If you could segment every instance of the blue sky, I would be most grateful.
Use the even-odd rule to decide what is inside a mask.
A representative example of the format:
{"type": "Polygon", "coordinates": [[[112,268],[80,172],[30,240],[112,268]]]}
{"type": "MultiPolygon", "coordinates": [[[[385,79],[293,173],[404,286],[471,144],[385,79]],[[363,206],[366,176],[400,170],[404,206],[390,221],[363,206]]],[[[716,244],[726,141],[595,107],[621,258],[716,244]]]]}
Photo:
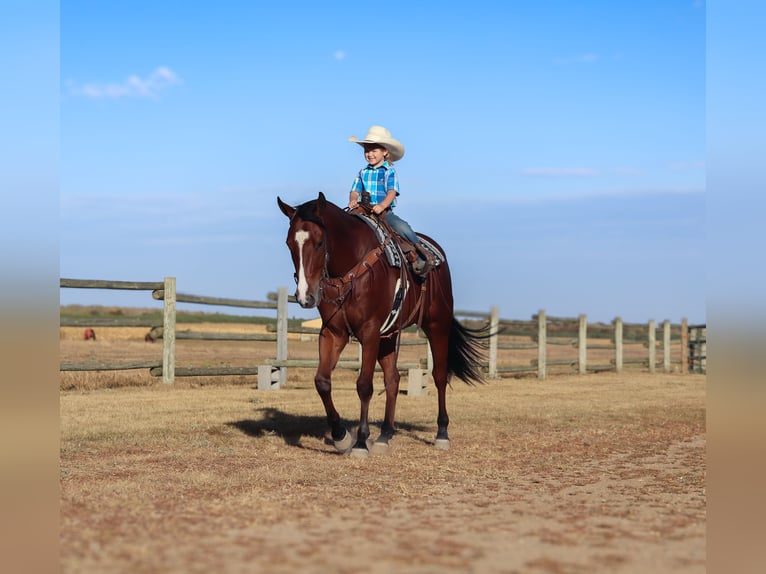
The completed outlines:
{"type": "MultiPolygon", "coordinates": [[[[284,241],[287,221],[276,206],[276,196],[294,204],[314,198],[319,190],[343,206],[355,173],[364,163],[360,148],[347,141],[350,135],[363,136],[371,124],[385,125],[407,150],[397,167],[403,189],[397,213],[442,244],[450,260],[457,308],[482,311],[498,304],[502,318],[527,318],[541,308],[558,317],[585,314],[595,321],[705,320],[706,127],[705,122],[706,4],[692,0],[640,2],[506,2],[482,0],[434,9],[434,3],[393,1],[382,4],[226,2],[213,6],[176,2],[115,3],[70,1],[61,5],[60,130],[60,273],[62,277],[152,281],[175,275],[181,293],[262,300],[279,286],[292,287],[292,267],[284,241]]],[[[61,290],[61,303],[155,305],[144,293],[61,290]]],[[[313,316],[294,307],[294,316],[313,316]]]]}

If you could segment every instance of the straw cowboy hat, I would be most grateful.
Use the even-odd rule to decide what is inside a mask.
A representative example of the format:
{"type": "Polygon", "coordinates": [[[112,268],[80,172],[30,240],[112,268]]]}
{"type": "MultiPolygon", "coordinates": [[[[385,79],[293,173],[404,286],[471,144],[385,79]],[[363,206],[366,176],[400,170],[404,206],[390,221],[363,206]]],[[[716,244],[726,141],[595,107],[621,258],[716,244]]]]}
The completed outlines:
{"type": "Polygon", "coordinates": [[[390,155],[390,161],[394,162],[400,160],[404,155],[404,146],[397,140],[391,137],[391,133],[385,128],[381,126],[371,126],[368,131],[367,134],[363,140],[359,140],[356,136],[351,136],[348,141],[362,145],[372,143],[378,144],[388,150],[390,155]]]}

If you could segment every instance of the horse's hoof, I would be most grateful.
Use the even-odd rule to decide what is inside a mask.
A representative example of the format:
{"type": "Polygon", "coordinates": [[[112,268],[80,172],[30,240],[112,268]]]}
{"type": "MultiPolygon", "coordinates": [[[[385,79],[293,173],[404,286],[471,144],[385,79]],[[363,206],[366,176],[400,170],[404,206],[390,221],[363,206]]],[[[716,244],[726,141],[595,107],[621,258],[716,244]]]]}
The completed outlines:
{"type": "Polygon", "coordinates": [[[384,455],[389,453],[390,448],[389,443],[382,441],[375,441],[372,446],[372,455],[384,455]]]}
{"type": "Polygon", "coordinates": [[[449,450],[451,446],[451,443],[449,439],[443,439],[439,438],[435,440],[435,446],[437,449],[444,450],[449,450]]]}
{"type": "Polygon", "coordinates": [[[355,447],[351,449],[350,455],[352,458],[365,459],[369,457],[369,449],[355,447]]]}
{"type": "Polygon", "coordinates": [[[340,440],[334,441],[334,445],[337,451],[343,453],[347,453],[351,447],[354,439],[351,433],[346,430],[344,437],[340,440]]]}

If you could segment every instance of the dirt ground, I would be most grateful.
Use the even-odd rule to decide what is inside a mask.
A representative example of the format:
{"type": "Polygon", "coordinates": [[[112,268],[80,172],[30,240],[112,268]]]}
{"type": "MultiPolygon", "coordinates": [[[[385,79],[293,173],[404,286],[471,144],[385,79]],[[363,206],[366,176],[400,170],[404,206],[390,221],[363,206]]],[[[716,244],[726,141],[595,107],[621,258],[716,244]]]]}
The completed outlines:
{"type": "MultiPolygon", "coordinates": [[[[452,448],[445,452],[434,448],[436,406],[433,388],[427,397],[400,395],[397,410],[398,429],[389,454],[360,460],[337,454],[326,439],[326,424],[309,369],[292,369],[285,390],[258,392],[254,376],[212,381],[184,377],[168,388],[155,379],[137,381],[135,373],[61,373],[61,566],[67,573],[170,572],[239,572],[504,573],[693,573],[705,571],[706,492],[705,487],[705,377],[693,375],[628,372],[494,380],[472,388],[456,380],[448,392],[452,448]]],[[[78,360],[97,352],[139,355],[153,345],[131,349],[116,340],[82,341],[62,335],[62,360],[78,360]]],[[[352,371],[336,371],[335,404],[351,426],[359,413],[352,371]]],[[[374,437],[383,412],[384,397],[376,394],[370,411],[374,437]]],[[[217,347],[217,356],[248,355],[238,344],[217,347]]],[[[179,352],[199,357],[202,349],[193,346],[179,352]]]]}

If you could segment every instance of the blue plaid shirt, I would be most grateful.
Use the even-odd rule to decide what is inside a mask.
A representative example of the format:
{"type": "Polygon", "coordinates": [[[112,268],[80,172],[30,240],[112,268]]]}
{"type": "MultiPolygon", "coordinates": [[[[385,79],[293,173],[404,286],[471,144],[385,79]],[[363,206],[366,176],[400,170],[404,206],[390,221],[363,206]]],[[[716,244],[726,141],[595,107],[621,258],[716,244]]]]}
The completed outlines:
{"type": "MultiPolygon", "coordinates": [[[[361,195],[362,191],[366,191],[370,193],[371,197],[371,204],[374,205],[383,201],[387,195],[387,191],[393,189],[399,194],[399,185],[395,170],[386,160],[379,168],[373,168],[369,165],[362,169],[352,183],[351,192],[355,191],[359,194],[361,202],[361,195]]],[[[395,206],[395,201],[391,203],[391,207],[395,206]]]]}

